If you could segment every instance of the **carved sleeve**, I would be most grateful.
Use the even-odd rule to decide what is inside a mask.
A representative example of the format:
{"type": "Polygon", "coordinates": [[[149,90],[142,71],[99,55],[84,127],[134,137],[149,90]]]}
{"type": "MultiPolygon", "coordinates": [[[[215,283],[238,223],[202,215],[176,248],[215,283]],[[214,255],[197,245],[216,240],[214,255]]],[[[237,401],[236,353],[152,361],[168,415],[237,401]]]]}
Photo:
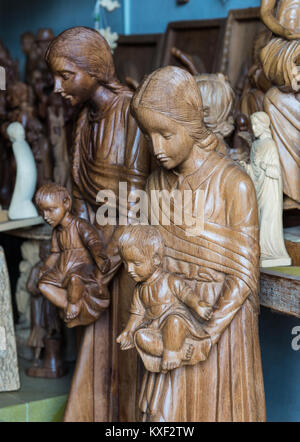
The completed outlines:
{"type": "Polygon", "coordinates": [[[90,252],[96,263],[98,267],[101,267],[103,261],[106,257],[104,250],[103,241],[101,238],[101,233],[94,226],[82,219],[78,218],[77,222],[77,226],[79,234],[85,246],[90,252]]]}
{"type": "Polygon", "coordinates": [[[145,309],[142,302],[140,298],[139,289],[139,287],[137,286],[134,291],[131,305],[130,309],[130,313],[136,315],[141,316],[143,317],[145,313],[145,309]]]}
{"type": "MultiPolygon", "coordinates": [[[[257,206],[254,187],[249,176],[245,178],[235,185],[228,188],[226,200],[229,202],[227,210],[228,212],[228,223],[232,228],[241,230],[252,239],[249,242],[249,247],[253,246],[253,240],[258,243],[258,225],[257,206]]],[[[247,284],[240,278],[227,274],[224,283],[221,295],[214,307],[214,312],[212,317],[204,327],[205,331],[209,333],[213,344],[219,340],[223,332],[229,325],[235,316],[251,293],[251,291],[247,284]]],[[[257,253],[256,261],[254,264],[257,268],[259,264],[259,257],[257,253]]],[[[235,177],[232,176],[233,182],[235,177]]]]}

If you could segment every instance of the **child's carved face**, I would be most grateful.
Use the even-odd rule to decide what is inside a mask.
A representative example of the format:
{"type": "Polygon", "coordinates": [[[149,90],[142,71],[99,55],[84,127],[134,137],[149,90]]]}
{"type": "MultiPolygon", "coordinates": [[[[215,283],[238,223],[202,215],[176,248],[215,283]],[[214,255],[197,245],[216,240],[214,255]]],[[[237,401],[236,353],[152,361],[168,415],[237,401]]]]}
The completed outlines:
{"type": "Polygon", "coordinates": [[[61,224],[66,215],[69,213],[70,207],[70,203],[69,198],[62,202],[57,198],[49,196],[43,200],[40,205],[39,208],[45,221],[53,228],[61,224]]]}
{"type": "Polygon", "coordinates": [[[160,113],[142,107],[138,112],[137,118],[140,126],[145,134],[146,138],[150,139],[154,155],[162,167],[163,167],[169,170],[181,165],[189,158],[195,143],[184,126],[180,124],[160,113]]]}
{"type": "Polygon", "coordinates": [[[142,252],[134,246],[130,246],[123,251],[123,256],[127,270],[130,276],[137,282],[143,282],[150,278],[150,277],[155,271],[159,266],[161,261],[159,255],[151,253],[151,249],[148,254],[147,251],[142,252]]]}

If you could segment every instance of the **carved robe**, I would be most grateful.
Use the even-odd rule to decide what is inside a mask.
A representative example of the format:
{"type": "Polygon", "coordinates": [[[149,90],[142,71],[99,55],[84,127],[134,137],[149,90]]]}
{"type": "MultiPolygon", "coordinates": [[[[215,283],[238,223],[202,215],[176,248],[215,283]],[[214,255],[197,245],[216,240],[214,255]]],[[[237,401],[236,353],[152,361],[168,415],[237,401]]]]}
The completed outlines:
{"type": "MultiPolygon", "coordinates": [[[[128,191],[137,188],[143,188],[148,175],[149,161],[148,152],[135,122],[131,116],[129,108],[131,96],[129,92],[122,91],[101,115],[91,115],[87,108],[82,111],[77,124],[75,139],[75,147],[72,172],[74,181],[73,200],[73,206],[76,214],[89,219],[102,232],[105,242],[109,243],[115,227],[110,225],[104,227],[97,225],[95,215],[100,203],[96,202],[98,192],[103,189],[113,190],[118,195],[119,181],[128,183],[128,191]]],[[[74,320],[68,325],[73,326],[92,323],[84,328],[84,334],[73,379],[65,416],[65,421],[105,421],[116,419],[114,404],[115,383],[116,363],[114,349],[117,345],[115,341],[116,335],[116,316],[115,311],[118,305],[117,289],[114,285],[112,296],[111,314],[98,308],[87,310],[80,321],[74,320]]],[[[112,269],[107,275],[107,280],[111,279],[121,262],[118,255],[116,261],[112,260],[112,269]]],[[[119,285],[115,278],[114,284],[119,285]]],[[[128,299],[132,298],[129,292],[128,299]]]]}
{"type": "MultiPolygon", "coordinates": [[[[259,269],[258,222],[255,190],[250,178],[236,165],[225,156],[211,151],[204,162],[196,172],[186,177],[179,177],[174,172],[161,169],[153,173],[149,179],[147,188],[149,195],[152,190],[174,189],[195,191],[199,189],[204,191],[204,229],[200,236],[186,236],[184,226],[174,225],[158,225],[166,244],[165,269],[184,278],[200,299],[215,306],[211,320],[203,324],[203,329],[210,335],[207,359],[193,366],[183,366],[166,374],[145,372],[141,389],[139,406],[143,414],[143,420],[158,421],[265,421],[265,403],[257,319],[259,304],[257,292],[259,269]]],[[[161,217],[164,206],[159,202],[159,216],[161,217]]],[[[203,349],[208,347],[205,339],[203,349]]]]}

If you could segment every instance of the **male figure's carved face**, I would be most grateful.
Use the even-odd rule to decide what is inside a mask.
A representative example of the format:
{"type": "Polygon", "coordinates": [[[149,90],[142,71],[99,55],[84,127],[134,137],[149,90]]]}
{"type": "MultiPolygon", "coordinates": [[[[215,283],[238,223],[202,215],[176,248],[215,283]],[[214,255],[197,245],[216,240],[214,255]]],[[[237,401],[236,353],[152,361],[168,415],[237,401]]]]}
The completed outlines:
{"type": "Polygon", "coordinates": [[[146,138],[151,142],[153,153],[161,166],[169,170],[177,167],[187,161],[195,143],[184,126],[180,124],[160,113],[152,110],[141,107],[138,111],[137,116],[138,122],[144,133],[146,138]]]}
{"type": "Polygon", "coordinates": [[[50,65],[54,78],[54,92],[61,94],[61,96],[69,100],[72,106],[79,104],[83,104],[90,100],[99,85],[97,79],[88,74],[85,70],[79,67],[74,63],[63,57],[55,57],[50,61],[50,65]]]}

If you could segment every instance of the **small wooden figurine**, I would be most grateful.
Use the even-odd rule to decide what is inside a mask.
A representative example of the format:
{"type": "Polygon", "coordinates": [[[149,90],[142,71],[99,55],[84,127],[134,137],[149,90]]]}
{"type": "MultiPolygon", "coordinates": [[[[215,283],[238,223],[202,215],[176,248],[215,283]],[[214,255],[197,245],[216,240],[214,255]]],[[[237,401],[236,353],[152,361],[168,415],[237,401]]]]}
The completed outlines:
{"type": "Polygon", "coordinates": [[[7,133],[12,143],[13,150],[17,165],[17,172],[16,181],[12,198],[8,212],[9,219],[19,219],[37,217],[38,214],[32,200],[35,190],[37,178],[37,171],[33,155],[29,145],[28,144],[25,139],[25,131],[21,123],[15,122],[9,125],[7,129],[7,133]]]}
{"type": "Polygon", "coordinates": [[[62,321],[59,316],[57,307],[51,304],[47,299],[43,297],[38,288],[39,274],[40,270],[44,264],[50,253],[51,249],[51,241],[45,240],[40,242],[39,251],[40,260],[33,266],[30,272],[27,283],[27,289],[31,296],[31,330],[27,345],[34,350],[34,357],[32,365],[26,370],[26,374],[33,377],[56,378],[64,375],[66,371],[62,356],[62,346],[63,342],[62,327],[62,321]],[[41,352],[44,348],[44,354],[41,362],[41,352]]]}
{"type": "Polygon", "coordinates": [[[103,252],[103,244],[99,234],[95,228],[86,221],[78,217],[71,216],[71,197],[67,189],[54,183],[50,183],[41,187],[37,192],[35,197],[36,203],[44,218],[53,229],[51,253],[40,271],[38,287],[44,296],[55,305],[64,310],[64,319],[67,323],[77,318],[84,309],[88,308],[89,303],[96,304],[107,300],[108,295],[105,289],[100,286],[97,280],[97,274],[109,271],[109,260],[103,252]]]}
{"type": "Polygon", "coordinates": [[[164,245],[162,237],[158,229],[151,226],[134,225],[128,227],[122,234],[119,241],[121,255],[132,278],[137,282],[131,306],[129,320],[124,330],[117,340],[121,345],[121,349],[125,350],[136,347],[148,371],[165,373],[186,364],[192,365],[204,359],[202,352],[197,352],[197,345],[200,340],[207,337],[201,326],[201,322],[209,320],[212,314],[212,306],[200,300],[182,278],[164,271],[162,265],[164,254],[164,245]]]}
{"type": "Polygon", "coordinates": [[[233,147],[229,149],[229,153],[231,157],[234,161],[243,161],[248,162],[250,155],[250,150],[252,142],[252,133],[250,121],[247,115],[241,113],[236,116],[235,121],[235,125],[236,127],[233,139],[233,147]]]}
{"type": "Polygon", "coordinates": [[[291,264],[291,259],[288,255],[285,246],[283,236],[282,211],[283,199],[281,167],[278,152],[270,130],[270,120],[268,116],[265,112],[256,112],[251,117],[252,128],[254,134],[257,139],[253,142],[250,155],[250,164],[243,164],[254,183],[256,190],[259,211],[260,233],[260,248],[261,252],[260,263],[261,267],[287,266],[291,264]]]}

